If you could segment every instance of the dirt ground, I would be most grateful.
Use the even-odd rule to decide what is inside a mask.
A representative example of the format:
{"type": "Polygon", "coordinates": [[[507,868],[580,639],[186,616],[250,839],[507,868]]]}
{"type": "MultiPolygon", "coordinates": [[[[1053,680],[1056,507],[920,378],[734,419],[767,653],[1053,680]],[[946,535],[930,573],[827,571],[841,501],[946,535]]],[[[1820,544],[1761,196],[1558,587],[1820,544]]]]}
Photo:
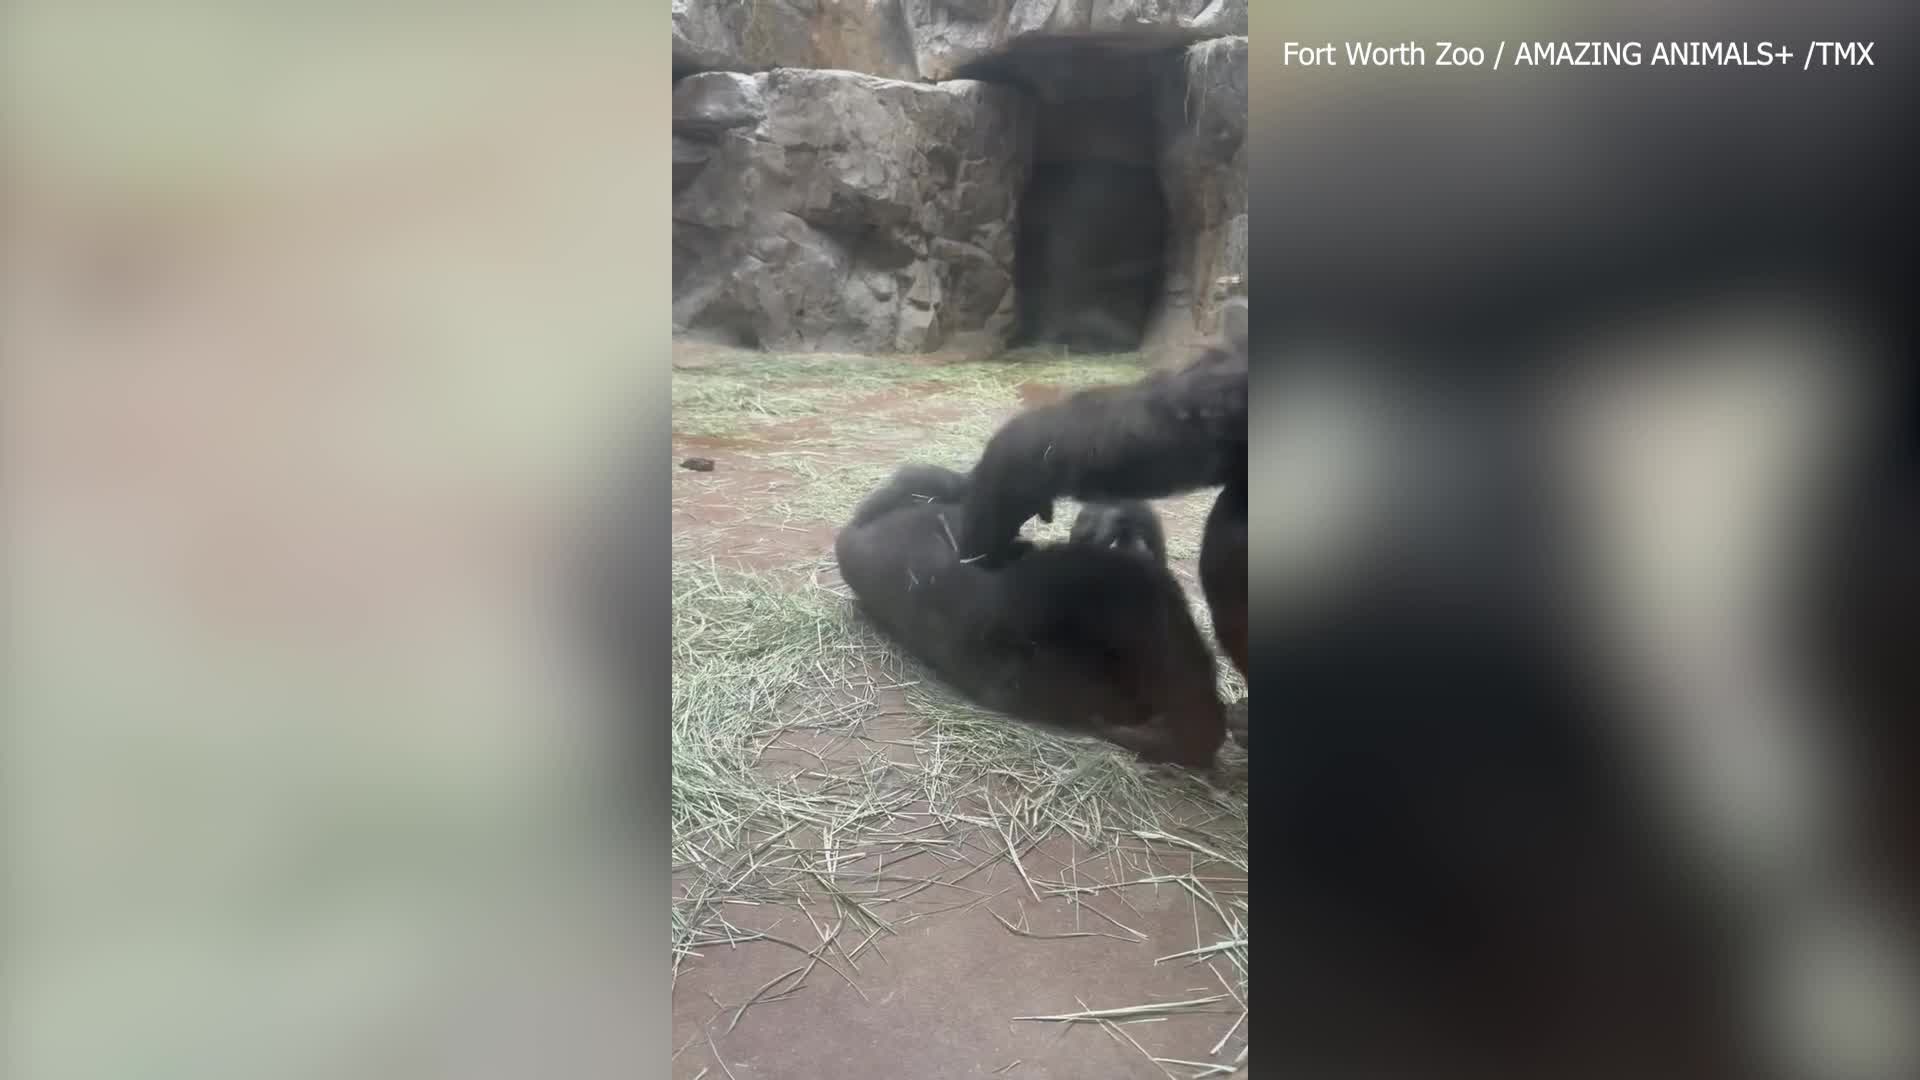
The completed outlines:
{"type": "MultiPolygon", "coordinates": [[[[770,936],[738,944],[706,944],[682,964],[674,988],[674,1076],[681,1080],[948,1077],[1074,1078],[1245,1076],[1245,1033],[1239,974],[1222,956],[1163,959],[1220,942],[1225,927],[1218,915],[1177,882],[1112,886],[1151,875],[1234,875],[1193,852],[1141,843],[1120,854],[1090,851],[1062,834],[1043,839],[1007,860],[998,834],[986,829],[957,841],[988,857],[960,885],[931,887],[911,904],[882,908],[887,926],[870,925],[823,893],[816,904],[745,908],[728,918],[740,932],[770,936]],[[1014,1018],[1208,999],[1199,1010],[1133,1021],[1064,1023],[1014,1018]],[[1041,896],[1029,881],[1075,882],[1085,893],[1041,896]],[[795,990],[795,966],[810,970],[795,990]]],[[[674,458],[711,460],[711,471],[678,470],[672,502],[676,560],[792,578],[795,588],[834,588],[831,546],[839,521],[830,515],[859,489],[829,499],[808,488],[822,475],[807,463],[885,471],[907,459],[941,459],[972,444],[931,436],[961,416],[963,430],[982,433],[1023,405],[1054,398],[1069,388],[1004,369],[987,385],[916,381],[903,372],[898,388],[846,396],[831,415],[768,416],[745,431],[711,432],[696,418],[676,414],[674,458]]],[[[806,765],[825,772],[849,769],[874,748],[911,756],[903,744],[921,722],[897,700],[884,704],[855,737],[798,736],[790,755],[770,751],[762,766],[806,765]]],[[[1207,503],[1205,493],[1163,506],[1179,576],[1196,592],[1194,554],[1207,503]]],[[[677,378],[688,381],[724,372],[735,355],[685,344],[676,353],[677,378]]],[[[924,851],[892,862],[881,855],[874,875],[937,878],[944,868],[924,851]]],[[[1244,896],[1244,879],[1213,882],[1214,896],[1244,896]]]]}

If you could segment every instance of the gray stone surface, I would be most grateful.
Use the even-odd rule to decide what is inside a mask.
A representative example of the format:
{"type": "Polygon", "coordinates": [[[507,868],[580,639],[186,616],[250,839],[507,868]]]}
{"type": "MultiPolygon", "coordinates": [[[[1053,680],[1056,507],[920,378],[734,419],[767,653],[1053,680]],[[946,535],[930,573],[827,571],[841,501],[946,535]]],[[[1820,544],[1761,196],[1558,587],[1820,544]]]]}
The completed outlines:
{"type": "Polygon", "coordinates": [[[1246,290],[1247,38],[1246,0],[675,0],[673,135],[675,326],[697,336],[773,348],[988,352],[1004,346],[1016,314],[1027,333],[1089,347],[1145,348],[1170,363],[1217,334],[1221,304],[1246,290]],[[1136,287],[1128,267],[1160,266],[1136,287]],[[1141,309],[1152,311],[1144,344],[1138,339],[1141,309]],[[1141,189],[1129,169],[1157,178],[1141,189]]]}
{"type": "Polygon", "coordinates": [[[1025,40],[1066,34],[1163,31],[1205,36],[1246,35],[1249,8],[1246,0],[900,0],[918,68],[923,78],[947,78],[969,62],[1025,40]]]}
{"type": "Polygon", "coordinates": [[[918,78],[915,53],[900,0],[673,0],[673,61],[676,77],[700,71],[727,70],[751,73],[781,67],[852,70],[894,78],[918,78]]]}
{"type": "Polygon", "coordinates": [[[1211,36],[1247,34],[1248,0],[674,0],[672,7],[675,75],[711,70],[762,71],[780,67],[850,70],[892,78],[939,81],[957,76],[960,66],[1024,39],[1067,33],[1165,31],[1211,36]]]}
{"type": "Polygon", "coordinates": [[[782,69],[753,76],[716,72],[683,78],[675,88],[674,318],[676,331],[773,349],[928,352],[968,340],[987,352],[1003,341],[1012,321],[1013,213],[1029,167],[1033,107],[1016,89],[962,81],[929,86],[845,72],[782,69]]]}
{"type": "Polygon", "coordinates": [[[678,84],[672,102],[672,126],[676,136],[710,136],[729,129],[756,126],[765,119],[766,111],[760,83],[750,76],[729,72],[714,72],[693,76],[678,84]]]}
{"type": "Polygon", "coordinates": [[[1166,296],[1148,348],[1173,363],[1195,346],[1219,333],[1221,307],[1231,296],[1244,295],[1247,260],[1247,38],[1229,37],[1198,43],[1166,65],[1157,81],[1157,120],[1161,138],[1160,174],[1171,217],[1166,296]]]}

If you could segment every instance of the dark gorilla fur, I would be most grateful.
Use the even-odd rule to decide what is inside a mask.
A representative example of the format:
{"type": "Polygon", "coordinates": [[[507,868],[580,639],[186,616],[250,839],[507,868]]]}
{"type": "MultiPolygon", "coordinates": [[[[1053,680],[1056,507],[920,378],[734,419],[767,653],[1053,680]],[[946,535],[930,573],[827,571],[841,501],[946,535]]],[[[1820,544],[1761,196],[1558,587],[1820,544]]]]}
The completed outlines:
{"type": "MultiPolygon", "coordinates": [[[[1214,659],[1191,616],[1185,594],[1163,563],[1127,549],[1067,543],[1037,544],[1018,539],[1006,546],[1003,567],[994,571],[961,561],[956,545],[965,528],[968,478],[944,469],[910,464],[862,502],[834,545],[841,574],[869,619],[938,677],[980,705],[1030,722],[1097,734],[1148,759],[1202,768],[1210,766],[1226,734],[1214,659]]],[[[1159,522],[1144,505],[1126,515],[1145,512],[1158,536],[1159,522]]]]}
{"type": "Polygon", "coordinates": [[[1164,531],[1158,516],[1148,503],[1137,500],[1123,500],[1109,503],[1088,503],[1083,505],[1071,529],[1069,542],[1076,545],[1117,549],[1145,556],[1157,563],[1165,564],[1167,558],[1164,531]]]}
{"type": "Polygon", "coordinates": [[[1243,303],[1228,307],[1224,340],[1182,370],[1157,373],[1127,386],[1091,388],[1015,416],[990,439],[971,475],[961,547],[984,566],[1001,567],[1017,554],[1019,528],[1032,516],[1051,521],[1052,503],[1062,495],[1088,501],[1153,499],[1218,485],[1223,487],[1206,524],[1201,553],[1201,582],[1222,648],[1243,675],[1247,669],[1246,526],[1247,507],[1247,322],[1243,303]]]}

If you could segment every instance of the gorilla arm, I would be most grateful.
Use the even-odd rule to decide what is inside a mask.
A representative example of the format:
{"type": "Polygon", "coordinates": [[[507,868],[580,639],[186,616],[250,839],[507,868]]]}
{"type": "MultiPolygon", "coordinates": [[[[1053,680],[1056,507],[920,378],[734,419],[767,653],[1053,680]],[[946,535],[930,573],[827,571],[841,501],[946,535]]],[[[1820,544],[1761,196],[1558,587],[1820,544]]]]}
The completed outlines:
{"type": "Polygon", "coordinates": [[[1062,495],[1084,500],[1152,499],[1221,484],[1245,470],[1247,371],[1243,360],[1215,354],[1180,372],[1154,374],[1132,385],[1084,389],[1058,402],[1025,411],[1011,419],[991,438],[971,474],[962,550],[993,565],[1003,560],[1009,544],[1026,520],[1037,515],[1049,521],[1054,500],[1062,495]]]}

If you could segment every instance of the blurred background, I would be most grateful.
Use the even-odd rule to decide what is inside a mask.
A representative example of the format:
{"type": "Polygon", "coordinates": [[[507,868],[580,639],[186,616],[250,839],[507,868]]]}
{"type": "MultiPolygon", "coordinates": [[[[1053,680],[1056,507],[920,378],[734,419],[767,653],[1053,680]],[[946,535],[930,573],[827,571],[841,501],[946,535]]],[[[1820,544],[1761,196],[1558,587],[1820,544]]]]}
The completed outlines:
{"type": "Polygon", "coordinates": [[[1310,1075],[1887,1078],[1919,1075],[1914,806],[1920,467],[1910,295],[1912,18],[1907,8],[1865,2],[1804,7],[1495,5],[1422,10],[1306,4],[1253,35],[1254,188],[1249,276],[1255,361],[1256,678],[1263,730],[1261,867],[1285,965],[1261,989],[1276,1014],[1262,1049],[1310,1075]],[[1793,61],[1764,67],[1514,67],[1518,42],[1616,42],[1771,42],[1793,61]],[[1483,46],[1484,67],[1348,68],[1345,42],[1483,46]],[[1873,42],[1873,65],[1824,65],[1816,41],[1873,42]],[[1339,52],[1332,68],[1285,65],[1288,41],[1339,52]]]}
{"type": "Polygon", "coordinates": [[[666,400],[664,14],[586,5],[27,3],[8,5],[0,35],[4,101],[5,442],[7,958],[6,1072],[18,1078],[579,1075],[655,1059],[666,1038],[664,892],[656,915],[601,847],[607,810],[589,771],[596,749],[551,598],[582,486],[614,421],[666,400]]]}

